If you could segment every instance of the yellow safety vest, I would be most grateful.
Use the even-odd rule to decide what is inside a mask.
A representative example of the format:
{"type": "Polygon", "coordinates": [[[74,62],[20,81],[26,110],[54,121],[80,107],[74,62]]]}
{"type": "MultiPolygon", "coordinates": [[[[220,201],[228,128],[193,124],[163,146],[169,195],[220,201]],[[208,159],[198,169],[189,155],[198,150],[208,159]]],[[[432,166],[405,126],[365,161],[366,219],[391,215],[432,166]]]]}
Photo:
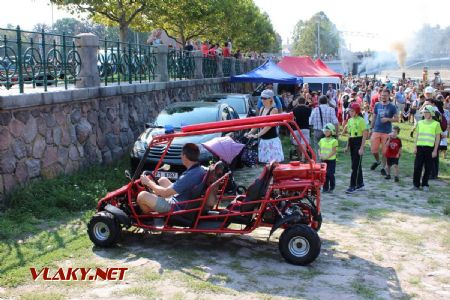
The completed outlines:
{"type": "Polygon", "coordinates": [[[434,147],[435,143],[435,136],[440,133],[441,129],[440,130],[440,125],[437,121],[433,120],[429,121],[425,120],[420,120],[422,121],[419,121],[417,126],[418,132],[417,142],[417,146],[427,146],[434,147]]]}
{"type": "MultiPolygon", "coordinates": [[[[331,154],[334,147],[335,148],[336,147],[337,148],[338,143],[336,139],[334,138],[329,138],[323,137],[319,142],[320,149],[320,153],[327,156],[331,154]]],[[[328,160],[335,160],[336,158],[336,154],[332,156],[328,158],[326,159],[328,160]]]]}
{"type": "Polygon", "coordinates": [[[368,129],[368,125],[362,117],[358,116],[358,117],[349,119],[347,124],[347,128],[349,135],[349,137],[361,137],[363,136],[363,132],[368,129]]]}

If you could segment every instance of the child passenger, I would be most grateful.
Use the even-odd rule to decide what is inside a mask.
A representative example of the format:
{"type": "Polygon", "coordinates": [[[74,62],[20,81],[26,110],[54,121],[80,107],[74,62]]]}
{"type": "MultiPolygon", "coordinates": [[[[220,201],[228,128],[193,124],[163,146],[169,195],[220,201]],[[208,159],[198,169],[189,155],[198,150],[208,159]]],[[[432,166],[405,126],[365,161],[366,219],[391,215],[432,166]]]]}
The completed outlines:
{"type": "Polygon", "coordinates": [[[334,137],[335,133],[335,127],[332,123],[327,123],[323,129],[324,136],[319,142],[319,156],[322,162],[324,162],[327,164],[326,179],[323,188],[323,193],[332,192],[335,188],[335,180],[336,158],[337,149],[338,145],[338,141],[334,137]]]}

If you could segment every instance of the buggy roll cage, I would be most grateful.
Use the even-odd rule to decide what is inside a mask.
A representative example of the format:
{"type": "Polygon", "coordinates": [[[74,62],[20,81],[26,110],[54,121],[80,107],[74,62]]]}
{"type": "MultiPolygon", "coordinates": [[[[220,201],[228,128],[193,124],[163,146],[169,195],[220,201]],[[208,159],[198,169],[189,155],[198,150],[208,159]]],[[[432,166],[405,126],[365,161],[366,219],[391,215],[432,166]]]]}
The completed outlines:
{"type": "Polygon", "coordinates": [[[146,160],[151,148],[156,145],[167,144],[153,172],[154,176],[161,166],[162,162],[168,151],[174,138],[214,133],[225,132],[239,131],[248,129],[279,126],[286,126],[297,144],[297,150],[300,150],[312,169],[316,159],[315,153],[307,142],[296,122],[295,122],[293,113],[283,113],[274,115],[249,117],[245,119],[228,120],[184,126],[182,127],[180,132],[157,135],[153,136],[151,141],[148,145],[145,152],[140,161],[132,178],[133,182],[139,178],[146,160]],[[301,138],[300,140],[294,131],[297,130],[301,138]],[[300,142],[302,139],[303,143],[300,142]]]}

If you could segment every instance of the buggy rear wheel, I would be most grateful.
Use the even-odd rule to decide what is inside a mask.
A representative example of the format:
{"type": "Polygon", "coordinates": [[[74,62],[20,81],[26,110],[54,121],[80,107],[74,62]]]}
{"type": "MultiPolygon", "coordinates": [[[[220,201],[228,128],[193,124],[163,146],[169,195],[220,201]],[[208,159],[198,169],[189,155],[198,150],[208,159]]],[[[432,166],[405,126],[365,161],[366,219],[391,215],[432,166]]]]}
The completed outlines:
{"type": "Polygon", "coordinates": [[[302,225],[295,225],[285,230],[280,237],[279,242],[279,249],[281,254],[286,261],[292,264],[299,265],[307,265],[315,260],[320,253],[321,243],[319,236],[315,231],[306,225],[300,224],[302,225]]]}
{"type": "Polygon", "coordinates": [[[97,246],[104,247],[109,247],[114,245],[117,241],[120,235],[121,229],[120,225],[112,214],[106,211],[102,211],[97,213],[93,216],[88,224],[88,229],[87,229],[90,240],[97,246]]]}

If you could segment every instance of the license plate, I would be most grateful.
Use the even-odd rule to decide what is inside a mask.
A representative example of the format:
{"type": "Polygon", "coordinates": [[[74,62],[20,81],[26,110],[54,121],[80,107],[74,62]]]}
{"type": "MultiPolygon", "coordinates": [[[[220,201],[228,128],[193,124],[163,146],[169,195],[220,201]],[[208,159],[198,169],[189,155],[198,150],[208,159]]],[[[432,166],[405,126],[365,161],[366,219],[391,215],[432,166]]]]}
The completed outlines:
{"type": "Polygon", "coordinates": [[[156,172],[156,177],[160,178],[161,177],[165,177],[169,179],[178,179],[178,173],[174,172],[167,172],[163,171],[160,171],[156,172]]]}

